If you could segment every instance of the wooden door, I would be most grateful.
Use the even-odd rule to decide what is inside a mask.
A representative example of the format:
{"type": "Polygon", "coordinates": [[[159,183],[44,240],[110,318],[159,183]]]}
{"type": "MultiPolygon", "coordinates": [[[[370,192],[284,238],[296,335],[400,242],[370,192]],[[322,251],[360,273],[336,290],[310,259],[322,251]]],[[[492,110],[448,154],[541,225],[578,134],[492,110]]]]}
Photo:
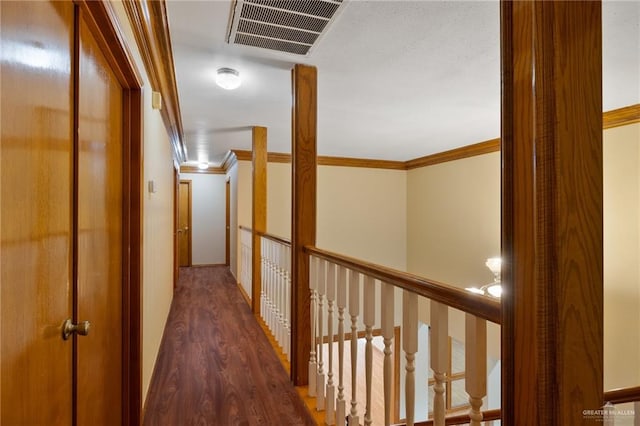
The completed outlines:
{"type": "Polygon", "coordinates": [[[179,266],[191,266],[191,185],[191,181],[185,180],[180,180],[179,191],[178,238],[179,266]]]}
{"type": "Polygon", "coordinates": [[[72,170],[73,134],[72,84],[73,8],[72,2],[2,2],[0,6],[1,58],[0,66],[1,104],[1,191],[0,262],[1,276],[0,297],[1,339],[0,368],[1,384],[0,425],[70,425],[72,421],[72,342],[61,340],[61,323],[72,315],[71,272],[72,230],[72,170]]]}
{"type": "Polygon", "coordinates": [[[77,308],[76,321],[91,321],[90,335],[77,338],[77,425],[113,425],[122,423],[122,295],[123,181],[123,90],[82,16],[79,24],[78,133],[77,172],[77,308]]]}
{"type": "Polygon", "coordinates": [[[118,40],[108,11],[102,2],[0,2],[2,54],[0,58],[1,135],[0,294],[0,424],[93,425],[140,424],[140,270],[140,213],[141,111],[140,84],[123,47],[105,40],[118,40]],[[62,339],[61,326],[66,319],[93,321],[89,336],[62,339]],[[101,51],[118,64],[117,79],[101,51]],[[99,46],[91,34],[101,34],[99,46]]]}

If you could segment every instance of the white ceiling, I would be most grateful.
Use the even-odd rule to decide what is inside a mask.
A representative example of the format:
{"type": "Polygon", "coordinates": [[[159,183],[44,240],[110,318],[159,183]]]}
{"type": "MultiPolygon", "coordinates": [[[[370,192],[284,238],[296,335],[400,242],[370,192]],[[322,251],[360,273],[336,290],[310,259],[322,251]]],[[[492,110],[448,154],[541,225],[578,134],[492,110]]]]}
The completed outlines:
{"type": "MultiPolygon", "coordinates": [[[[295,63],[305,63],[318,67],[318,153],[322,155],[399,160],[406,160],[498,137],[500,116],[499,5],[497,1],[403,1],[349,0],[329,30],[306,57],[226,43],[232,0],[206,1],[168,0],[167,4],[181,111],[189,160],[219,163],[229,149],[251,150],[251,125],[268,127],[268,150],[275,152],[291,152],[291,93],[290,70],[295,63]],[[215,86],[216,69],[229,66],[240,71],[243,82],[239,90],[227,91],[215,86]]],[[[609,2],[603,4],[603,83],[604,111],[640,103],[640,1],[609,2]]]]}

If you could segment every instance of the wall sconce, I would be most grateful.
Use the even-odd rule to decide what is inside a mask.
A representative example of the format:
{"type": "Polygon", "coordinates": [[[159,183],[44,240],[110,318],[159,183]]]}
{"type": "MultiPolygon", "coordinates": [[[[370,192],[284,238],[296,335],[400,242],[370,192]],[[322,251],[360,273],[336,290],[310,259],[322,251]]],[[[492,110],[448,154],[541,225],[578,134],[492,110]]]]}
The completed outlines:
{"type": "Polygon", "coordinates": [[[479,288],[475,287],[469,287],[465,289],[468,291],[477,294],[488,296],[495,298],[500,298],[502,293],[501,280],[501,257],[495,257],[493,258],[488,258],[485,264],[490,271],[494,274],[494,281],[479,288]]]}

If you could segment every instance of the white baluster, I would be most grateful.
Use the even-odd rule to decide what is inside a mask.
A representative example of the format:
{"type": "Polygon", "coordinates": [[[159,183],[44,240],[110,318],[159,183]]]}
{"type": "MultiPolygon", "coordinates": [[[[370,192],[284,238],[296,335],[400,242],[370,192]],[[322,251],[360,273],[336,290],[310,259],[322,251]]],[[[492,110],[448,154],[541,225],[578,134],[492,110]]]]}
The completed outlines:
{"type": "Polygon", "coordinates": [[[346,402],[344,398],[344,382],[343,378],[344,372],[344,312],[346,305],[346,268],[339,265],[337,273],[337,294],[338,316],[338,355],[339,371],[338,394],[336,409],[336,417],[339,422],[346,417],[346,402]]]}
{"type": "Polygon", "coordinates": [[[375,321],[375,279],[366,275],[364,278],[364,301],[363,319],[365,326],[365,337],[366,341],[365,348],[365,371],[366,393],[366,405],[364,422],[365,426],[370,426],[372,421],[371,417],[372,415],[371,411],[372,377],[373,353],[372,340],[373,336],[372,332],[375,321]]]}
{"type": "Polygon", "coordinates": [[[470,314],[466,314],[465,325],[465,388],[469,397],[469,402],[471,406],[469,413],[471,421],[470,426],[480,426],[482,419],[482,399],[487,395],[487,377],[486,320],[474,316],[470,314]]]}
{"type": "Polygon", "coordinates": [[[640,401],[635,401],[634,404],[634,426],[640,426],[640,401]]]}
{"type": "Polygon", "coordinates": [[[318,266],[318,283],[317,287],[318,295],[317,299],[318,307],[318,351],[318,362],[317,377],[316,410],[321,411],[325,409],[325,385],[324,362],[324,351],[323,347],[324,333],[324,297],[326,289],[326,262],[320,258],[318,266]]]}
{"type": "Polygon", "coordinates": [[[602,408],[603,412],[602,421],[602,425],[605,426],[615,426],[615,406],[614,406],[610,404],[605,404],[602,408]]]}
{"type": "Polygon", "coordinates": [[[445,426],[445,390],[446,374],[449,363],[448,319],[448,306],[431,300],[430,309],[430,348],[431,368],[434,374],[434,399],[433,403],[434,421],[434,426],[445,426]]]}
{"type": "Polygon", "coordinates": [[[275,248],[277,279],[277,289],[276,293],[277,309],[277,326],[276,330],[277,340],[281,348],[283,348],[284,335],[283,332],[283,291],[284,287],[283,280],[284,276],[282,262],[283,258],[282,251],[283,246],[279,243],[275,243],[275,248]]]}
{"type": "Polygon", "coordinates": [[[285,352],[287,355],[287,360],[290,361],[291,351],[291,329],[290,325],[291,313],[291,249],[288,245],[285,252],[286,274],[285,286],[286,286],[285,310],[286,314],[285,319],[286,341],[285,346],[286,347],[285,352]]]}
{"type": "Polygon", "coordinates": [[[359,294],[360,296],[359,273],[356,271],[351,271],[349,283],[349,313],[351,317],[351,372],[352,390],[351,407],[348,426],[359,426],[359,419],[357,411],[357,362],[358,346],[357,323],[359,312],[359,294]]]}
{"type": "Polygon", "coordinates": [[[272,244],[268,239],[266,242],[267,259],[266,268],[266,282],[267,320],[268,328],[273,332],[273,318],[274,306],[272,290],[273,284],[272,268],[271,253],[272,244]]]}
{"type": "Polygon", "coordinates": [[[316,396],[317,386],[316,387],[317,375],[316,348],[316,327],[317,305],[316,301],[317,295],[317,287],[318,259],[315,257],[310,257],[309,261],[310,265],[310,275],[309,284],[311,293],[310,310],[310,316],[311,344],[309,366],[308,377],[309,381],[308,390],[308,395],[312,397],[316,396]]]}
{"type": "Polygon", "coordinates": [[[415,354],[418,350],[418,296],[414,293],[404,290],[403,295],[403,348],[405,352],[406,362],[405,395],[406,421],[406,426],[413,426],[415,418],[415,354]]]}
{"type": "Polygon", "coordinates": [[[275,289],[275,271],[273,259],[273,242],[269,240],[267,248],[269,255],[268,260],[268,275],[269,281],[268,300],[270,304],[269,321],[269,328],[272,332],[272,334],[275,334],[276,314],[275,289]]]}
{"type": "Polygon", "coordinates": [[[385,426],[391,425],[391,408],[392,392],[393,370],[392,350],[391,346],[394,338],[394,287],[386,283],[381,283],[381,320],[382,334],[384,341],[384,365],[383,369],[384,381],[384,397],[385,419],[385,426]]]}
{"type": "Polygon", "coordinates": [[[326,410],[325,417],[325,425],[335,425],[335,387],[333,377],[333,342],[334,338],[333,327],[334,318],[333,317],[336,286],[335,278],[336,268],[336,264],[330,263],[327,266],[327,287],[326,291],[328,308],[328,315],[327,319],[328,325],[328,368],[325,406],[326,410]]]}
{"type": "Polygon", "coordinates": [[[280,303],[280,346],[283,352],[285,351],[285,343],[287,336],[287,332],[284,326],[285,319],[287,314],[286,310],[287,296],[286,298],[287,278],[286,264],[285,260],[286,248],[283,244],[278,244],[278,263],[280,270],[280,284],[278,287],[278,291],[280,303]]]}
{"type": "Polygon", "coordinates": [[[262,255],[260,264],[261,270],[261,280],[260,305],[260,312],[261,316],[265,323],[267,323],[267,308],[266,299],[267,295],[266,290],[266,283],[267,279],[266,274],[267,269],[266,264],[266,240],[263,238],[261,238],[261,253],[262,255]]]}

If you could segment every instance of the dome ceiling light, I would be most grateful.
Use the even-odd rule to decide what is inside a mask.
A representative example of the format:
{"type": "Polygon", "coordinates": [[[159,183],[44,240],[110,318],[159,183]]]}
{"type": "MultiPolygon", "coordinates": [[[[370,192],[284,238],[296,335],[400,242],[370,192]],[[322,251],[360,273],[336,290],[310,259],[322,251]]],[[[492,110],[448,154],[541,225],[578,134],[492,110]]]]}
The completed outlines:
{"type": "Polygon", "coordinates": [[[226,90],[233,90],[237,88],[241,85],[241,79],[238,71],[234,69],[224,67],[226,68],[218,68],[216,76],[216,84],[222,88],[226,90]]]}

